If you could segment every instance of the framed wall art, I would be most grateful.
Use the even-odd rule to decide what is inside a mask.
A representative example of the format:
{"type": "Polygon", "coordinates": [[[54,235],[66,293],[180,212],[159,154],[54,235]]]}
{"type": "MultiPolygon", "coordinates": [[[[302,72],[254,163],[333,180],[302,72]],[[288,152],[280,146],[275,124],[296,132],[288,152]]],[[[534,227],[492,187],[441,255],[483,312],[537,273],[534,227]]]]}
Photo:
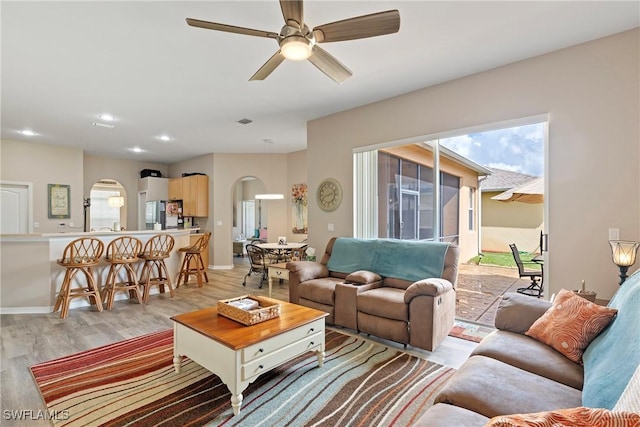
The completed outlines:
{"type": "Polygon", "coordinates": [[[61,184],[48,184],[48,218],[53,219],[66,219],[70,218],[70,186],[61,184]]]}

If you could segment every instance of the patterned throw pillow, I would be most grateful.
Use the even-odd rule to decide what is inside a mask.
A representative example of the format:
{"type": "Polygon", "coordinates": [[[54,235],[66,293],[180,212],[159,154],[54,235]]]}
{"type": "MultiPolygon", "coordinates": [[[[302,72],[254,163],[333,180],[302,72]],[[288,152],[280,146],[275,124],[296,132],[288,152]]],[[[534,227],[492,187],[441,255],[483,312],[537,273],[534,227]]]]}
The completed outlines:
{"type": "Polygon", "coordinates": [[[628,412],[613,412],[609,410],[600,408],[594,408],[578,407],[545,412],[526,414],[517,414],[502,416],[498,416],[491,418],[485,427],[529,427],[533,426],[540,427],[591,427],[595,426],[602,427],[640,427],[640,414],[628,412]]]}
{"type": "Polygon", "coordinates": [[[562,289],[558,294],[551,307],[537,320],[533,324],[525,334],[554,348],[576,363],[581,363],[583,352],[592,340],[612,321],[618,310],[600,306],[581,297],[568,290],[562,289]]]}

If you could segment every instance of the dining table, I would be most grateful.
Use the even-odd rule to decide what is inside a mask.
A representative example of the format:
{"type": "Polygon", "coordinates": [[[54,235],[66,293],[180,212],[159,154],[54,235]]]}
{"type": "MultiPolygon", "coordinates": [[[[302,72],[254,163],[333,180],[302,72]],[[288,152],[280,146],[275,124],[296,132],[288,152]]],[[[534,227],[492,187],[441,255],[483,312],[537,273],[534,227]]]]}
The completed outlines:
{"type": "Polygon", "coordinates": [[[305,243],[294,242],[296,243],[288,243],[284,244],[274,243],[260,243],[256,245],[272,256],[274,260],[281,261],[289,261],[292,257],[292,252],[296,249],[300,249],[308,245],[305,243]]]}

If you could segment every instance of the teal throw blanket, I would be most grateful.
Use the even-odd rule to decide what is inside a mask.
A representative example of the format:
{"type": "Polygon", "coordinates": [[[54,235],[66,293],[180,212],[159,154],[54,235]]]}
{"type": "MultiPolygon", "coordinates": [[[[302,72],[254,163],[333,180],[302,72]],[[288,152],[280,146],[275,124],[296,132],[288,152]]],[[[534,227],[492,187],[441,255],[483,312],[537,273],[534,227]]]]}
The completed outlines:
{"type": "Polygon", "coordinates": [[[640,363],[640,270],[638,270],[623,283],[607,306],[618,309],[617,315],[608,327],[592,341],[584,353],[583,358],[584,367],[583,406],[597,408],[613,409],[615,405],[640,363]]]}
{"type": "Polygon", "coordinates": [[[365,270],[377,273],[383,277],[390,277],[402,279],[414,282],[427,278],[438,278],[442,276],[445,254],[450,244],[441,242],[379,239],[372,239],[336,238],[327,267],[331,271],[349,273],[360,270],[365,270]]]}

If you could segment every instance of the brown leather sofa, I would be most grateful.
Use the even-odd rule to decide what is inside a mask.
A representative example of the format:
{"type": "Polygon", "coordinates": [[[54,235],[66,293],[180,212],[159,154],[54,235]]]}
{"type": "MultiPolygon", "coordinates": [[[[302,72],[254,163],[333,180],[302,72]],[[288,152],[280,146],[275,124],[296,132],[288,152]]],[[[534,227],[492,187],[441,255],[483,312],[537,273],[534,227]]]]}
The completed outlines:
{"type": "MultiPolygon", "coordinates": [[[[444,266],[441,277],[429,277],[416,281],[412,281],[391,277],[382,277],[376,271],[362,270],[347,273],[330,271],[328,267],[336,238],[331,238],[319,262],[303,261],[290,262],[286,265],[289,270],[289,298],[290,302],[328,312],[327,323],[334,324],[431,351],[441,343],[453,326],[455,313],[455,285],[457,280],[459,251],[456,245],[449,245],[444,256],[444,266]]],[[[408,267],[400,262],[397,266],[398,271],[408,267]]]]}

